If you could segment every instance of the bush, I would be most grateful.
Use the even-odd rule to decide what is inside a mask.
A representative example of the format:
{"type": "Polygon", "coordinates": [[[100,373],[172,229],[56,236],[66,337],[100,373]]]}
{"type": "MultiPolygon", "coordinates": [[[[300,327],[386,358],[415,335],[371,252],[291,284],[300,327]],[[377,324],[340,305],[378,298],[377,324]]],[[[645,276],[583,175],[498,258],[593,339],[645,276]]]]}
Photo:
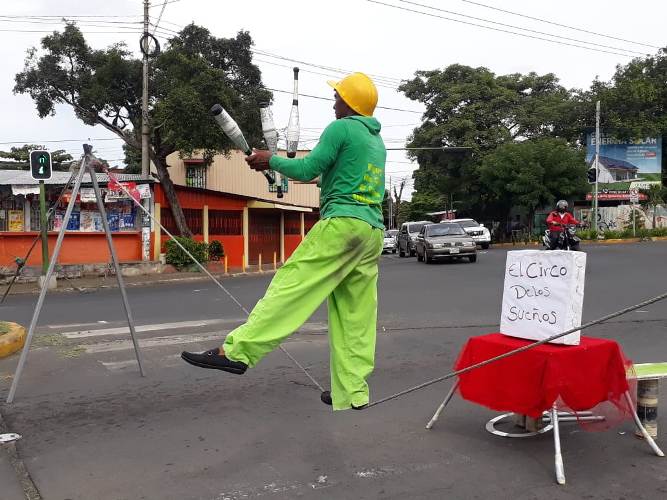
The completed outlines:
{"type": "MultiPolygon", "coordinates": [[[[181,270],[187,267],[196,265],[188,255],[178,246],[174,240],[169,240],[166,244],[166,262],[181,270]]],[[[189,238],[181,237],[176,237],[179,243],[191,253],[193,257],[202,264],[208,261],[208,245],[205,243],[201,243],[189,238]]]]}
{"type": "Polygon", "coordinates": [[[605,240],[606,239],[619,239],[623,237],[622,232],[613,230],[607,230],[603,232],[605,240]]]}
{"type": "Polygon", "coordinates": [[[662,237],[667,236],[667,227],[662,227],[664,228],[656,228],[651,231],[651,236],[656,237],[662,237]]]}
{"type": "Polygon", "coordinates": [[[210,260],[215,261],[219,261],[224,255],[224,250],[223,246],[221,242],[217,240],[214,240],[209,243],[208,248],[208,255],[210,260]]]}

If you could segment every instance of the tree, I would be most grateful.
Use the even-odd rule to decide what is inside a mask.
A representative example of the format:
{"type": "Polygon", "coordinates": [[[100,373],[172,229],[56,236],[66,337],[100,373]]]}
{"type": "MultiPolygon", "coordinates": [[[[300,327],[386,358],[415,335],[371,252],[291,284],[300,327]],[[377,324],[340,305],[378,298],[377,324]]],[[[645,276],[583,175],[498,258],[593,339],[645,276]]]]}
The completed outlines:
{"type": "Polygon", "coordinates": [[[566,199],[582,195],[587,191],[586,170],[583,151],[575,149],[562,139],[552,138],[542,138],[503,145],[485,157],[479,169],[480,181],[488,188],[491,199],[496,202],[504,218],[508,218],[511,209],[516,206],[526,208],[531,222],[537,208],[547,205],[554,205],[555,201],[562,198],[566,199]]]}
{"type": "Polygon", "coordinates": [[[656,229],[656,218],[657,206],[665,203],[665,199],[667,198],[667,189],[658,184],[649,185],[649,188],[640,190],[646,196],[646,200],[641,204],[652,209],[652,228],[656,229]]]}
{"type": "MultiPolygon", "coordinates": [[[[9,151],[0,151],[0,158],[6,158],[15,161],[17,170],[29,170],[30,166],[30,152],[36,150],[48,150],[45,146],[33,144],[26,144],[20,147],[11,147],[9,151]]],[[[52,161],[53,170],[62,171],[69,171],[70,163],[73,159],[71,155],[62,150],[55,150],[50,152],[52,161]]]]}
{"type": "Polygon", "coordinates": [[[420,169],[415,172],[415,193],[453,195],[462,201],[461,210],[482,213],[490,202],[487,190],[481,185],[477,170],[482,159],[501,145],[520,140],[560,135],[565,116],[572,114],[572,103],[570,93],[558,83],[558,79],[553,74],[539,75],[534,73],[497,76],[486,68],[474,68],[454,63],[443,70],[418,71],[415,78],[398,87],[409,98],[423,103],[426,107],[422,125],[416,129],[409,141],[408,147],[466,146],[471,148],[470,154],[452,154],[446,151],[435,150],[413,151],[410,156],[419,160],[420,169]]]}
{"type": "MultiPolygon", "coordinates": [[[[167,156],[178,151],[184,157],[200,152],[209,163],[217,151],[227,152],[233,146],[209,117],[209,110],[213,103],[220,103],[234,116],[251,143],[259,141],[262,132],[256,103],[270,100],[273,95],[262,86],[260,70],[252,64],[251,37],[247,32],[241,32],[229,39],[213,37],[206,29],[191,24],[183,29],[178,36],[170,40],[165,50],[152,62],[149,86],[151,91],[149,111],[150,135],[150,157],[170,205],[180,235],[191,236],[168,171],[167,156]]],[[[16,75],[14,93],[28,93],[35,103],[39,117],[54,115],[57,104],[67,104],[73,108],[78,118],[88,125],[100,125],[122,138],[127,146],[137,152],[141,147],[141,128],[142,62],[132,56],[122,43],[103,50],[94,50],[88,46],[80,30],[73,24],[67,24],[63,32],[56,32],[42,39],[43,56],[38,57],[36,48],[28,52],[24,70],[16,75]]]]}

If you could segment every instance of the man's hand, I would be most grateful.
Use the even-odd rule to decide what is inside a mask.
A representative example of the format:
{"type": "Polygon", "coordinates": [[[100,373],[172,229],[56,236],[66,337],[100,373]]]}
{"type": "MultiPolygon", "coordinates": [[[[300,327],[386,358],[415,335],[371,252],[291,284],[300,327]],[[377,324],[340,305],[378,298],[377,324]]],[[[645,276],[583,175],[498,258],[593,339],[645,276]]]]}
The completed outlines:
{"type": "Polygon", "coordinates": [[[270,169],[270,164],[269,164],[272,154],[270,151],[260,150],[253,150],[253,154],[245,158],[246,162],[248,163],[249,167],[257,171],[262,171],[270,169]]]}

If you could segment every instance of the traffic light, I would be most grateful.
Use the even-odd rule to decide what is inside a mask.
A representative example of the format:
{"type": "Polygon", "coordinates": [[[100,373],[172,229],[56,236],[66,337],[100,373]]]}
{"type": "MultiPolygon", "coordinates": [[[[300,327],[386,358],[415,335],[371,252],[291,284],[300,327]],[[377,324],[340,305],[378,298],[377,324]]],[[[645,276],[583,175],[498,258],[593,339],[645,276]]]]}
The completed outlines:
{"type": "Polygon", "coordinates": [[[40,150],[35,150],[30,152],[30,166],[33,179],[40,180],[50,179],[52,175],[51,155],[48,151],[40,150]]]}
{"type": "Polygon", "coordinates": [[[590,167],[587,172],[587,178],[589,183],[596,183],[597,171],[596,167],[590,167]]]}

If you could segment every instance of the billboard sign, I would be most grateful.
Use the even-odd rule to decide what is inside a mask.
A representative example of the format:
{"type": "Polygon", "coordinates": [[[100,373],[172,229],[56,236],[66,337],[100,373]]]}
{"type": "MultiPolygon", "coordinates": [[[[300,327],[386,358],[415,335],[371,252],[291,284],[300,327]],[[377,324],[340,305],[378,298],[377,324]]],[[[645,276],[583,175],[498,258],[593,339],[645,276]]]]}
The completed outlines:
{"type": "MultiPolygon", "coordinates": [[[[662,137],[645,137],[634,139],[618,139],[610,135],[601,135],[600,140],[600,168],[598,174],[598,183],[611,184],[647,182],[659,182],[662,170],[662,137]]],[[[586,138],[586,162],[590,165],[595,157],[595,133],[589,133],[586,138]]],[[[625,185],[618,189],[629,190],[631,186],[625,185]]]]}

